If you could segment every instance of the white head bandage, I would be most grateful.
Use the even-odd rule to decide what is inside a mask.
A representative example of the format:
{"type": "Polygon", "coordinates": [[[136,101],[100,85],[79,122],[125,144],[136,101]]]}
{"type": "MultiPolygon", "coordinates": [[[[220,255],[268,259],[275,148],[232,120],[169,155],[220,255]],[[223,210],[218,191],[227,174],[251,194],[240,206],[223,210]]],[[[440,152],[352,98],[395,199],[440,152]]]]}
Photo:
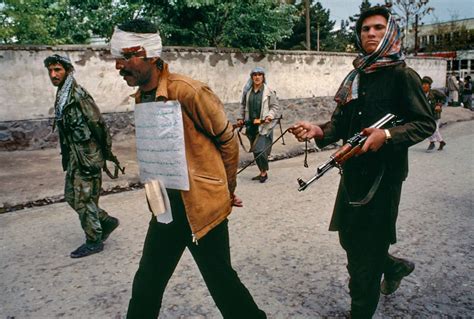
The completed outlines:
{"type": "Polygon", "coordinates": [[[158,32],[156,33],[138,33],[122,31],[117,27],[115,27],[114,32],[110,41],[111,53],[115,58],[121,58],[133,55],[145,57],[149,58],[154,57],[161,57],[162,45],[161,38],[158,32]]]}

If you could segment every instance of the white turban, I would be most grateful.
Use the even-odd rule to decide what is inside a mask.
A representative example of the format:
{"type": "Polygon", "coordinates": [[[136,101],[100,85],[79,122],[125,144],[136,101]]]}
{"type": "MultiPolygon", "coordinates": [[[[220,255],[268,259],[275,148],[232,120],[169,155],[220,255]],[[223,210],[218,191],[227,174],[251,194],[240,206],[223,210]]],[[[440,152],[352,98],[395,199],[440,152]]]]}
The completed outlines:
{"type": "Polygon", "coordinates": [[[115,27],[114,32],[110,41],[111,51],[112,56],[119,58],[124,57],[124,53],[145,53],[145,57],[149,58],[154,57],[161,57],[162,45],[161,38],[158,32],[154,33],[142,33],[128,32],[121,30],[117,27],[115,27]]]}

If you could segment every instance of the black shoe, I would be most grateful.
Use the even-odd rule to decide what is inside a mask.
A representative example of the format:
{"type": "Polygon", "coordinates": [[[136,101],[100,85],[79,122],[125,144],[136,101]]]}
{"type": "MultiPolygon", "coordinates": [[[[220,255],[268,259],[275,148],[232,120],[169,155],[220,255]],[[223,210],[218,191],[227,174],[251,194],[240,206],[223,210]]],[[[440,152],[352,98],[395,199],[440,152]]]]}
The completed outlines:
{"type": "Polygon", "coordinates": [[[102,222],[101,221],[102,231],[102,241],[105,241],[109,236],[120,224],[119,219],[115,218],[116,217],[109,216],[107,219],[102,222]]]}
{"type": "Polygon", "coordinates": [[[380,292],[385,295],[389,295],[395,292],[399,287],[402,279],[412,273],[415,268],[415,264],[407,260],[400,259],[401,263],[400,265],[401,269],[397,271],[396,276],[394,279],[386,279],[385,277],[381,284],[380,288],[380,292]]]}
{"type": "Polygon", "coordinates": [[[446,142],[442,141],[441,141],[438,149],[439,151],[443,150],[443,149],[446,144],[446,142]]]}
{"type": "Polygon", "coordinates": [[[429,147],[428,145],[427,151],[430,151],[434,149],[435,147],[435,143],[434,142],[430,142],[429,147]]]}
{"type": "Polygon", "coordinates": [[[70,256],[72,258],[80,258],[88,256],[97,253],[101,252],[103,250],[104,244],[101,242],[93,244],[89,243],[86,243],[82,245],[71,253],[70,256]]]}
{"type": "Polygon", "coordinates": [[[268,174],[267,174],[263,176],[259,176],[261,177],[259,179],[260,183],[265,183],[265,182],[268,178],[268,174]]]}
{"type": "Polygon", "coordinates": [[[253,177],[251,180],[260,180],[261,175],[256,175],[258,176],[253,177]]]}

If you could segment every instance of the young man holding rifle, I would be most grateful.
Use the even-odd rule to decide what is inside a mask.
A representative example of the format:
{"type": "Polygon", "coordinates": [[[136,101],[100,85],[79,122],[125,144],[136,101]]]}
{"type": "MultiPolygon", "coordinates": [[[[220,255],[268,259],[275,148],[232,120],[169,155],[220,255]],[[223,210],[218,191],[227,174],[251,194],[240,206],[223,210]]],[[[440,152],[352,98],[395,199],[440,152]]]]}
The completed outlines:
{"type": "Polygon", "coordinates": [[[399,286],[402,278],[410,274],[414,269],[414,263],[391,256],[388,252],[390,245],[396,243],[396,224],[402,184],[408,174],[408,147],[422,141],[433,133],[436,126],[431,109],[422,91],[421,80],[417,73],[405,65],[401,47],[398,27],[394,18],[385,7],[373,7],[362,13],[356,25],[356,29],[360,54],[353,62],[355,69],[347,75],[335,96],[337,105],[330,122],[317,126],[305,121],[296,123],[290,131],[301,141],[314,138],[319,148],[343,139],[345,143],[349,138],[361,131],[368,137],[358,154],[345,162],[329,230],[339,232],[340,243],[346,252],[348,261],[347,267],[350,277],[349,287],[351,298],[351,318],[371,318],[376,310],[380,292],[391,295],[399,286]],[[404,122],[396,127],[369,128],[388,113],[395,115],[404,122]],[[380,285],[383,273],[384,279],[380,285]]]}

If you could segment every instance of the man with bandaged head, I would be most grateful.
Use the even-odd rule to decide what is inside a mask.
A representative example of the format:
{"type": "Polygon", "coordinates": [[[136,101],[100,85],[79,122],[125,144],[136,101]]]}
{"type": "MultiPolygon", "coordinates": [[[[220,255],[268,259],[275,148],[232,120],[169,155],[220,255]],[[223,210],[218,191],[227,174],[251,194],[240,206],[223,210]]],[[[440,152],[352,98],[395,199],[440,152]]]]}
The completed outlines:
{"type": "Polygon", "coordinates": [[[163,101],[177,101],[181,104],[186,157],[188,167],[190,190],[186,191],[166,189],[172,212],[172,221],[168,224],[159,222],[152,216],[147,234],[139,267],[134,279],[127,317],[140,319],[155,318],[159,315],[164,290],[186,247],[188,248],[197,264],[213,299],[224,318],[266,318],[265,313],[258,308],[249,292],[242,283],[231,265],[227,216],[231,213],[232,206],[242,207],[242,202],[234,193],[236,186],[236,174],[238,163],[238,144],[231,125],[226,116],[221,102],[208,86],[203,83],[182,75],[170,73],[167,64],[161,58],[161,38],[155,25],[143,20],[133,20],[115,28],[111,41],[111,53],[116,59],[116,68],[129,86],[139,86],[135,96],[136,103],[163,101]]]}
{"type": "Polygon", "coordinates": [[[55,54],[44,59],[44,64],[47,69],[52,84],[58,88],[54,108],[55,113],[53,130],[57,128],[59,134],[63,168],[66,172],[65,183],[65,198],[67,202],[78,214],[87,241],[69,255],[73,258],[80,258],[103,251],[104,242],[108,237],[119,225],[119,220],[112,216],[98,206],[102,180],[101,171],[105,166],[106,159],[118,163],[111,150],[112,141],[107,127],[96,104],[88,92],[77,83],[73,75],[74,68],[69,58],[55,54]]]}
{"type": "Polygon", "coordinates": [[[364,144],[359,155],[351,158],[343,164],[343,171],[329,230],[339,232],[340,243],[347,255],[347,268],[350,276],[349,287],[351,299],[351,318],[371,318],[376,310],[380,294],[392,294],[397,290],[403,277],[409,275],[414,269],[414,264],[406,260],[396,258],[388,253],[389,245],[396,243],[396,222],[402,185],[408,173],[408,147],[422,141],[434,132],[436,124],[433,118],[433,113],[424,95],[419,75],[411,69],[406,67],[401,49],[400,33],[395,19],[385,7],[372,7],[362,13],[356,24],[356,32],[360,54],[353,62],[354,68],[345,78],[335,96],[337,105],[330,121],[320,126],[305,122],[296,123],[292,128],[292,133],[301,141],[314,138],[319,147],[324,147],[341,139],[345,142],[361,130],[368,138],[364,144]],[[388,113],[392,113],[404,122],[388,128],[368,128],[388,113]],[[381,284],[382,274],[384,278],[381,284]]]}

